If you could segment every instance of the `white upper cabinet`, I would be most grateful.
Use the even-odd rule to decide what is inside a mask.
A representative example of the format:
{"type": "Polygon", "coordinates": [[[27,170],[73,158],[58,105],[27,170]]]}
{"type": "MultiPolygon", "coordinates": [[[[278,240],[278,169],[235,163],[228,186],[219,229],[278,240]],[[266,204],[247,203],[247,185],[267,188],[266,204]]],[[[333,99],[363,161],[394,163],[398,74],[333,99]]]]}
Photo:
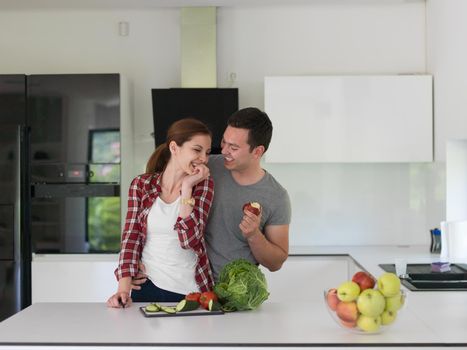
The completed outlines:
{"type": "Polygon", "coordinates": [[[288,163],[329,162],[433,162],[432,76],[428,75],[369,76],[281,76],[265,78],[265,109],[274,124],[273,140],[266,154],[266,162],[288,163]]]}

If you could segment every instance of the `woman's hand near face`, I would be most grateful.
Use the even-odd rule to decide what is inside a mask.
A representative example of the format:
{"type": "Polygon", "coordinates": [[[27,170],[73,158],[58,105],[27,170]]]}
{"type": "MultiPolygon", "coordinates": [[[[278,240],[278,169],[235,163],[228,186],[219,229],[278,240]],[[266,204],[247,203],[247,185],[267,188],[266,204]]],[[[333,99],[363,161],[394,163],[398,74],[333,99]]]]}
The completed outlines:
{"type": "Polygon", "coordinates": [[[191,190],[194,186],[200,182],[205,180],[210,175],[209,168],[204,164],[199,164],[194,166],[194,170],[192,174],[187,174],[184,178],[182,184],[182,191],[183,193],[183,189],[189,189],[191,190]]]}

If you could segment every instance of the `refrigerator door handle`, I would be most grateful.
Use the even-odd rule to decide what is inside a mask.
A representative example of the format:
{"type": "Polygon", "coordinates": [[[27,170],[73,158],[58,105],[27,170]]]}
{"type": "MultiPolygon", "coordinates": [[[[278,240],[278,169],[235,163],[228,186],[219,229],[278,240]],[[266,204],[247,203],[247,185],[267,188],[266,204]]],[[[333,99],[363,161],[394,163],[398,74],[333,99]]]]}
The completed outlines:
{"type": "Polygon", "coordinates": [[[15,189],[14,222],[14,256],[15,262],[20,263],[22,255],[21,252],[21,239],[22,217],[22,171],[21,167],[23,159],[23,152],[22,145],[24,137],[24,126],[18,125],[17,129],[16,146],[16,154],[14,168],[15,166],[15,189]]]}
{"type": "Polygon", "coordinates": [[[15,309],[18,311],[22,309],[22,301],[23,297],[22,286],[23,273],[22,266],[22,247],[21,243],[22,227],[22,214],[23,216],[22,207],[22,169],[23,153],[24,151],[22,146],[24,134],[24,126],[18,125],[16,132],[16,154],[14,166],[15,170],[14,187],[15,194],[14,207],[14,234],[13,238],[14,260],[15,261],[14,268],[15,299],[14,297],[15,309]]]}

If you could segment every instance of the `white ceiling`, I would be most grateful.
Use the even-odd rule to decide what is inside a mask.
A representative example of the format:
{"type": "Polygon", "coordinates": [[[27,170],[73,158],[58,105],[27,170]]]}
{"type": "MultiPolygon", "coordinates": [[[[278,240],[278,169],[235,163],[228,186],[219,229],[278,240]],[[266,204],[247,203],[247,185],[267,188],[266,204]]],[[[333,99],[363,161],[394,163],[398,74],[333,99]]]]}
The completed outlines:
{"type": "Polygon", "coordinates": [[[174,7],[205,6],[228,7],[247,6],[258,6],[281,5],[288,6],[293,5],[316,4],[328,4],[333,3],[337,4],[354,3],[373,3],[415,2],[426,1],[424,0],[0,0],[0,8],[13,10],[20,9],[46,9],[50,8],[77,9],[82,9],[86,8],[93,9],[114,9],[137,8],[174,7]]]}

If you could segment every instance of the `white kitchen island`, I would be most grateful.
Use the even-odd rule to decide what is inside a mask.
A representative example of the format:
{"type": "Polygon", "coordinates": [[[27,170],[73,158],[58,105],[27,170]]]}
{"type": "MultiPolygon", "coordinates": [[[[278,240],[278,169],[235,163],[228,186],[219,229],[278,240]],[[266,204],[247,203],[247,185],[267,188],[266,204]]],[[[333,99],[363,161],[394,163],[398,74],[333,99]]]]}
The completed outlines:
{"type": "Polygon", "coordinates": [[[323,290],[334,280],[342,281],[342,274],[352,273],[354,266],[347,257],[333,254],[349,254],[366,269],[376,275],[382,274],[377,263],[392,263],[395,256],[405,256],[409,262],[426,262],[435,257],[425,252],[426,247],[327,247],[323,248],[303,248],[290,250],[296,254],[313,254],[309,256],[291,256],[283,270],[269,275],[271,296],[257,311],[235,312],[221,315],[151,318],[145,318],[138,307],[145,304],[137,304],[125,309],[110,309],[103,303],[36,303],[19,313],[0,323],[0,349],[49,349],[53,348],[80,349],[115,349],[152,348],[156,349],[221,348],[278,348],[282,349],[303,348],[340,348],[350,345],[354,348],[381,347],[428,347],[432,348],[453,347],[467,347],[467,292],[408,292],[408,303],[393,326],[384,333],[367,335],[354,334],[337,326],[327,312],[323,299],[323,290]],[[314,269],[309,275],[303,272],[314,269]]]}

